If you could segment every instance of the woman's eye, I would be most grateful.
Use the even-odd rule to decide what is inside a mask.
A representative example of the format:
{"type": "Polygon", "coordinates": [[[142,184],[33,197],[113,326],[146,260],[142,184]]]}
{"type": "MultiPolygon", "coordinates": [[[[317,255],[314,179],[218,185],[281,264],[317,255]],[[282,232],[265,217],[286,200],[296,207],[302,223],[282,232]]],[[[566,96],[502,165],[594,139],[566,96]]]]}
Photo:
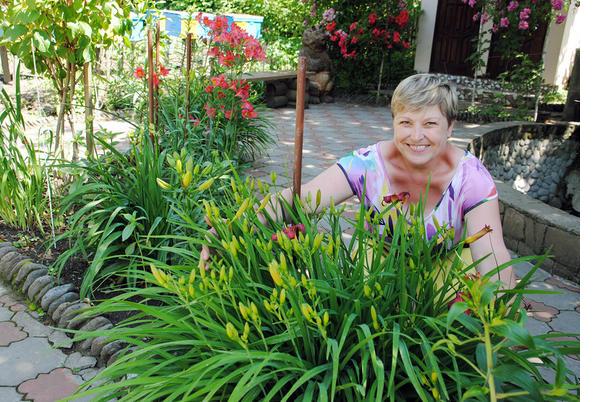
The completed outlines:
{"type": "Polygon", "coordinates": [[[426,125],[429,126],[434,126],[438,124],[435,122],[427,122],[426,125]]]}

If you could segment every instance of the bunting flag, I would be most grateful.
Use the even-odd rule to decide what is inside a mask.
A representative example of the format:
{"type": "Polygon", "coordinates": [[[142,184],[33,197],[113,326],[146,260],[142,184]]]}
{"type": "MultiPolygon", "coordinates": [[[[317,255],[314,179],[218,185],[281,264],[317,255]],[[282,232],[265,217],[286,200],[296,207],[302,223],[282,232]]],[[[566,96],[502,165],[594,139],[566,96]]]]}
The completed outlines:
{"type": "MultiPolygon", "coordinates": [[[[132,13],[132,33],[130,37],[131,41],[139,41],[145,39],[144,28],[145,28],[147,16],[151,14],[154,19],[158,17],[161,31],[172,37],[177,37],[184,38],[189,31],[196,37],[206,38],[208,30],[204,25],[198,23],[196,16],[200,13],[196,12],[191,14],[186,12],[165,10],[151,10],[144,14],[138,14],[132,13]]],[[[227,17],[229,24],[233,23],[246,31],[251,36],[257,39],[261,38],[261,29],[264,17],[245,14],[235,14],[227,13],[222,15],[227,17]]],[[[209,13],[202,13],[202,16],[206,16],[212,20],[217,15],[209,13]]]]}

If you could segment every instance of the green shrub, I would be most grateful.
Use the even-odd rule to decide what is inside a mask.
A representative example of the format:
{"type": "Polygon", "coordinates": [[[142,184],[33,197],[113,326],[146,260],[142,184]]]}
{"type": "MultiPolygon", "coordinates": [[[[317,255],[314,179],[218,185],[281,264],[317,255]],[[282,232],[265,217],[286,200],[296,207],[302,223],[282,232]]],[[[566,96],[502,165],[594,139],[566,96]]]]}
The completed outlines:
{"type": "Polygon", "coordinates": [[[204,209],[219,237],[211,236],[203,222],[189,225],[196,233],[186,240],[192,245],[183,252],[174,247],[168,251],[184,257],[180,264],[170,266],[155,260],[150,272],[140,272],[152,286],[132,291],[92,309],[92,315],[125,310],[138,313],[110,330],[80,334],[78,338],[102,335],[133,347],[91,381],[109,380],[91,391],[102,399],[203,401],[208,400],[340,400],[527,400],[578,399],[567,391],[577,388],[564,366],[563,354],[578,354],[578,341],[558,341],[559,334],[531,336],[523,326],[527,316],[519,306],[524,287],[535,270],[523,278],[515,290],[499,295],[495,275],[508,264],[482,277],[463,275],[471,266],[462,268],[458,258],[464,241],[448,250],[444,245],[454,237],[450,229],[440,228],[441,243],[434,239],[425,241],[424,212],[420,206],[410,211],[411,226],[400,216],[388,243],[364,228],[372,213],[362,208],[352,224],[355,230],[348,243],[342,240],[341,211],[332,208],[314,216],[286,207],[296,225],[283,227],[272,221],[268,227],[258,221],[254,208],[260,211],[264,205],[251,195],[253,187],[268,191],[264,184],[250,180],[244,185],[234,181],[227,200],[219,208],[216,202],[206,202],[204,209]],[[201,244],[209,244],[215,252],[208,265],[198,258],[201,244]],[[555,380],[548,384],[539,372],[542,367],[557,369],[555,380]],[[452,261],[452,268],[440,287],[436,283],[448,258],[452,261]],[[332,232],[322,233],[317,222],[324,217],[332,232]],[[369,258],[367,244],[372,244],[373,259],[369,258]]]}
{"type": "Polygon", "coordinates": [[[198,185],[210,178],[223,176],[229,168],[226,162],[213,163],[209,161],[197,163],[185,152],[175,157],[157,149],[146,134],[142,136],[129,152],[123,153],[100,138],[96,139],[108,151],[104,157],[88,161],[86,165],[69,165],[82,173],[71,187],[68,195],[64,197],[61,214],[73,213],[68,218],[68,228],[57,240],[69,239],[72,246],[58,258],[52,267],[58,277],[69,258],[78,254],[90,259],[90,264],[85,272],[80,288],[82,297],[88,297],[100,288],[114,286],[125,273],[128,286],[143,285],[134,268],[150,256],[166,262],[166,253],[156,252],[156,247],[172,245],[180,229],[172,224],[169,218],[173,213],[171,201],[178,198],[167,198],[161,187],[166,182],[178,183],[186,192],[194,192],[198,185]],[[174,167],[169,170],[166,160],[174,167]]]}

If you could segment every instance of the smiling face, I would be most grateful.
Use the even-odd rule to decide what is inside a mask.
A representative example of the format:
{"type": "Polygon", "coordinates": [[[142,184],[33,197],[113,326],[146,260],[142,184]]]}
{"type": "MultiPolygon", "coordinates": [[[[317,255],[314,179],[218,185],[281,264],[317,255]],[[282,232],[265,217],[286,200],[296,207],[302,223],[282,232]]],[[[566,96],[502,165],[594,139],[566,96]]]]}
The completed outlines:
{"type": "Polygon", "coordinates": [[[417,168],[425,168],[431,166],[447,149],[448,143],[448,139],[452,133],[453,123],[449,124],[447,118],[442,113],[439,106],[427,106],[417,110],[401,110],[395,113],[393,122],[394,134],[393,143],[406,162],[417,168]]]}

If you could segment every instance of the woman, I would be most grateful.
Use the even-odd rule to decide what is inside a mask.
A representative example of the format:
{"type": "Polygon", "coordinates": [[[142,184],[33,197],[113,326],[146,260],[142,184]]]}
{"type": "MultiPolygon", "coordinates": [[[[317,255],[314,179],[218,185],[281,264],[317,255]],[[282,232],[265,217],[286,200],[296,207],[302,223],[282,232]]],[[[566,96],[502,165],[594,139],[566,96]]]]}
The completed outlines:
{"type": "MultiPolygon", "coordinates": [[[[503,240],[496,187],[490,174],[477,158],[469,152],[461,150],[448,142],[457,116],[458,101],[455,89],[435,76],[428,74],[417,74],[403,80],[394,91],[391,103],[394,134],[392,139],[362,148],[343,158],[302,187],[301,199],[306,199],[310,192],[314,201],[316,192],[320,189],[322,200],[328,201],[332,196],[336,205],[355,195],[360,199],[364,196],[366,206],[382,211],[390,194],[409,194],[408,202],[416,203],[425,193],[430,180],[425,206],[427,236],[431,237],[435,232],[434,217],[441,224],[448,224],[455,229],[455,241],[459,240],[465,226],[467,236],[473,235],[486,225],[493,229],[486,237],[469,245],[473,261],[491,254],[477,266],[482,275],[511,259],[503,240]]],[[[500,278],[508,288],[514,287],[515,280],[511,267],[500,272],[500,278]]],[[[292,193],[289,188],[281,193],[288,201],[292,199],[292,193]]]]}
{"type": "MultiPolygon", "coordinates": [[[[487,225],[493,230],[488,235],[470,245],[473,262],[489,254],[476,268],[483,275],[511,258],[504,244],[496,188],[492,177],[478,159],[470,153],[459,149],[448,142],[457,116],[458,101],[455,89],[435,76],[428,74],[417,74],[404,79],[394,91],[391,103],[394,134],[392,139],[362,148],[341,159],[302,187],[301,199],[315,200],[317,191],[321,191],[321,199],[325,201],[318,208],[327,207],[331,197],[336,205],[355,195],[365,200],[366,206],[382,211],[391,194],[403,194],[408,196],[408,202],[416,203],[426,192],[429,183],[425,206],[427,234],[429,238],[435,234],[434,218],[441,224],[446,224],[454,228],[456,242],[460,239],[466,225],[467,236],[471,236],[487,225]]],[[[511,267],[500,272],[500,278],[508,289],[514,287],[515,280],[511,267]]],[[[292,189],[285,189],[281,194],[289,203],[292,199],[292,189]]],[[[281,207],[278,211],[269,211],[269,215],[281,218],[281,207]]],[[[202,259],[209,259],[208,249],[203,248],[202,259]]],[[[383,225],[378,229],[383,233],[383,225]]]]}

